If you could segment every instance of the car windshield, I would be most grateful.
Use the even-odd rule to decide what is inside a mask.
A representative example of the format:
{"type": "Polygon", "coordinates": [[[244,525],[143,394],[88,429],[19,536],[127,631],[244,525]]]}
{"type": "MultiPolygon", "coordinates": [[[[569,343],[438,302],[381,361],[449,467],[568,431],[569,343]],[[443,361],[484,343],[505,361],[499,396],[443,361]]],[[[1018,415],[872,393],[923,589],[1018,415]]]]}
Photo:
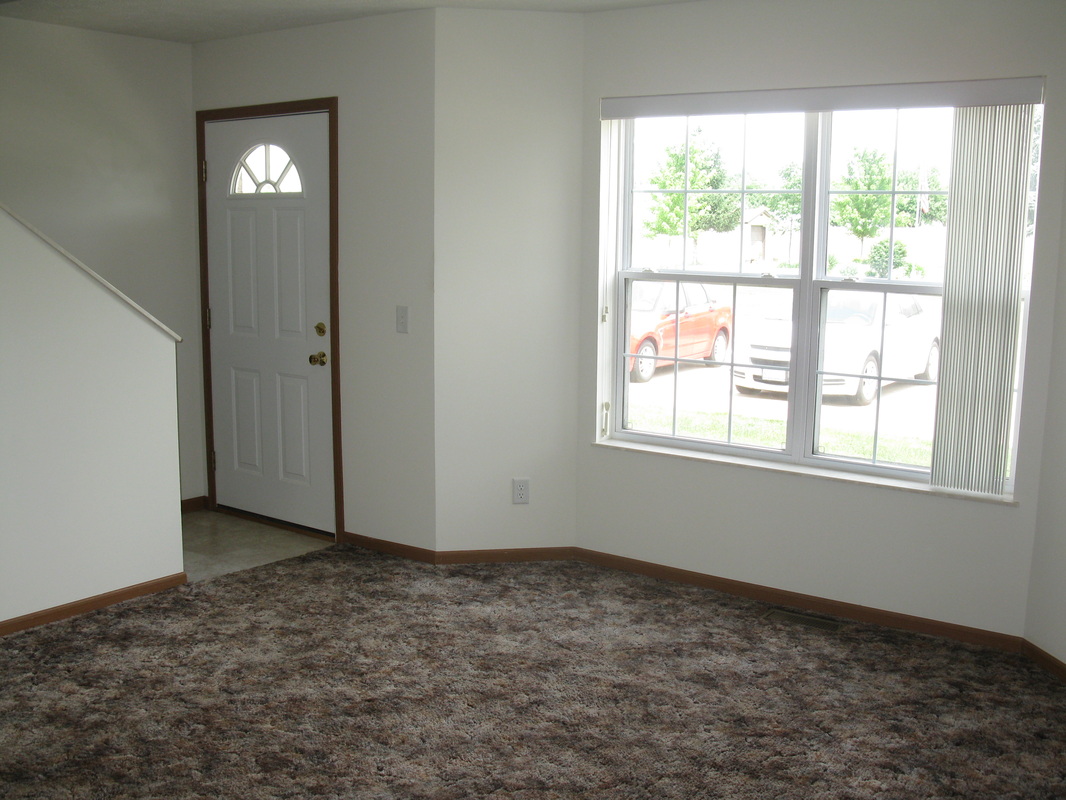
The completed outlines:
{"type": "Polygon", "coordinates": [[[662,309],[663,305],[673,306],[673,298],[667,298],[664,294],[667,287],[674,285],[656,281],[633,281],[632,286],[632,310],[643,312],[653,312],[662,309]]]}
{"type": "Polygon", "coordinates": [[[826,312],[826,318],[828,323],[840,323],[844,322],[853,323],[872,324],[878,316],[879,296],[864,292],[850,292],[832,291],[829,296],[826,312]]]}
{"type": "Polygon", "coordinates": [[[758,296],[758,312],[762,319],[769,321],[778,321],[791,322],[793,309],[792,305],[793,300],[791,291],[772,290],[760,290],[758,296]]]}

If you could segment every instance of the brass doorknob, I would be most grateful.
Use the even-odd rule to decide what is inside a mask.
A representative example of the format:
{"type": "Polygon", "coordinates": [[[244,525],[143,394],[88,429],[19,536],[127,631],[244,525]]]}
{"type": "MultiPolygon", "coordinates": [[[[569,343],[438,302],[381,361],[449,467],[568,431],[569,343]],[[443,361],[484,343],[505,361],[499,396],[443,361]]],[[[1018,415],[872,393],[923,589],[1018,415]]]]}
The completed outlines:
{"type": "Polygon", "coordinates": [[[317,366],[324,366],[327,362],[327,356],[325,352],[321,351],[316,354],[309,355],[309,364],[317,366]]]}

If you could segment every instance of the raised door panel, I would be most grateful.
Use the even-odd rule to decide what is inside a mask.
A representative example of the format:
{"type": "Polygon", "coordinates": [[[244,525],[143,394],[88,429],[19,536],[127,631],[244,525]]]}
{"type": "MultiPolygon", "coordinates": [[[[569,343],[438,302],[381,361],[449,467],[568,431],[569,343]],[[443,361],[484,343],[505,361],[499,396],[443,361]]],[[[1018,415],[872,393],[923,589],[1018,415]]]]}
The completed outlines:
{"type": "Polygon", "coordinates": [[[234,466],[236,470],[261,475],[263,471],[262,424],[260,400],[260,375],[256,372],[243,369],[231,369],[231,398],[234,466]]]}
{"type": "Polygon", "coordinates": [[[309,434],[308,383],[306,377],[280,374],[277,377],[277,392],[279,413],[277,435],[280,451],[279,465],[282,479],[306,484],[310,482],[309,465],[310,443],[309,434]]]}
{"type": "Polygon", "coordinates": [[[297,337],[303,339],[307,336],[304,218],[303,209],[280,209],[274,212],[274,246],[275,260],[274,269],[276,336],[281,337],[297,337]]]}
{"type": "Polygon", "coordinates": [[[258,335],[259,324],[257,230],[255,209],[240,208],[226,210],[227,261],[226,265],[230,330],[235,333],[258,335]]]}

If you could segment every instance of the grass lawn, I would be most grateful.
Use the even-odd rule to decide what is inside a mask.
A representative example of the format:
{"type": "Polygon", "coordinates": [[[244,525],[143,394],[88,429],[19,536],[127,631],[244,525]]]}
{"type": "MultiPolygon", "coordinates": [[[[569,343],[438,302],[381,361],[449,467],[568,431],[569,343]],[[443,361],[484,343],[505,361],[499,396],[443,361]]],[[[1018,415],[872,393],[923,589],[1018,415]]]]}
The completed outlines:
{"type": "MultiPolygon", "coordinates": [[[[734,415],[731,432],[729,428],[729,418],[726,412],[682,412],[678,414],[676,436],[706,441],[751,445],[780,450],[784,449],[786,432],[783,420],[734,415]]],[[[920,437],[880,436],[875,461],[872,435],[864,432],[837,430],[823,427],[819,438],[820,454],[841,456],[869,462],[922,467],[930,467],[932,441],[920,437]]],[[[671,413],[646,408],[637,413],[631,413],[626,428],[630,430],[673,435],[671,413]]]]}

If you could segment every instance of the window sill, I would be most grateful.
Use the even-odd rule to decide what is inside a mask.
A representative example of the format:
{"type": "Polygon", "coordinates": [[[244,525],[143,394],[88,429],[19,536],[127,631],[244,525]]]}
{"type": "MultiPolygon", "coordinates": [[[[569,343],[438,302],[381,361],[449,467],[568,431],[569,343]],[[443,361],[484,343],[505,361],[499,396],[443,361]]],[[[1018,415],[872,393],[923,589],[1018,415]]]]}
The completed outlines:
{"type": "Polygon", "coordinates": [[[1020,504],[1010,495],[999,497],[975,495],[936,489],[927,485],[899,478],[850,472],[790,462],[779,462],[735,455],[698,451],[643,442],[614,439],[602,439],[592,443],[596,447],[652,455],[676,457],[699,462],[709,462],[754,470],[793,474],[837,482],[854,483],[950,499],[976,501],[990,503],[995,505],[1016,507],[1020,504]]]}

